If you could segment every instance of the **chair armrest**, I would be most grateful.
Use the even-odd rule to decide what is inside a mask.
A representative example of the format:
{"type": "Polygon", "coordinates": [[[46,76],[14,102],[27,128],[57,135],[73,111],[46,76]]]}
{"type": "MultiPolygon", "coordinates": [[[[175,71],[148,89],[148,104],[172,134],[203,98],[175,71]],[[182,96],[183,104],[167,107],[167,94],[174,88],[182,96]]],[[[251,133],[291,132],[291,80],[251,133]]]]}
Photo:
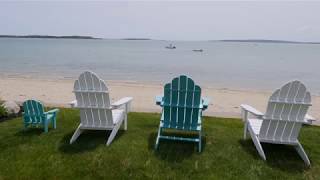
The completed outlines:
{"type": "Polygon", "coordinates": [[[317,120],[315,118],[308,114],[306,114],[305,118],[304,121],[305,119],[305,124],[308,124],[310,125],[315,121],[317,120]]]}
{"type": "Polygon", "coordinates": [[[249,105],[245,104],[241,104],[240,106],[242,110],[245,110],[243,111],[248,112],[256,116],[261,117],[264,115],[264,114],[259,111],[258,110],[254,108],[249,105]]]}
{"type": "Polygon", "coordinates": [[[202,110],[206,110],[208,108],[210,100],[209,98],[202,98],[202,107],[203,105],[202,110]]]}
{"type": "Polygon", "coordinates": [[[126,105],[130,103],[133,99],[132,97],[126,97],[122,98],[119,100],[113,103],[112,103],[111,107],[116,109],[124,105],[126,105]]]}
{"type": "Polygon", "coordinates": [[[157,95],[159,96],[156,96],[155,100],[156,98],[156,105],[162,106],[163,102],[163,96],[161,95],[157,95]]]}
{"type": "Polygon", "coordinates": [[[53,114],[58,112],[60,110],[58,109],[54,109],[50,110],[44,113],[47,114],[53,114]]]}
{"type": "Polygon", "coordinates": [[[70,106],[73,108],[77,106],[77,100],[72,100],[74,101],[69,102],[70,106]]]}

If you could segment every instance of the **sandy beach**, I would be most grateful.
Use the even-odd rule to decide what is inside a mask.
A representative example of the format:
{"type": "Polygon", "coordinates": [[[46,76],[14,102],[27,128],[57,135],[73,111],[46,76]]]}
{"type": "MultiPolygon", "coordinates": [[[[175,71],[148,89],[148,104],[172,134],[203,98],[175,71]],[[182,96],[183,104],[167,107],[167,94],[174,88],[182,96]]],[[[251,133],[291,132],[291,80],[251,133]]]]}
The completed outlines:
{"type": "MultiPolygon", "coordinates": [[[[56,80],[29,78],[24,78],[0,77],[0,98],[4,100],[11,100],[21,102],[27,99],[33,98],[41,101],[48,105],[62,107],[69,107],[68,103],[74,99],[74,94],[72,93],[74,80],[68,79],[56,80]]],[[[272,92],[264,91],[244,90],[218,89],[202,86],[203,92],[203,96],[207,97],[211,100],[209,108],[203,113],[208,116],[231,117],[240,117],[240,110],[239,105],[243,103],[251,105],[262,112],[265,111],[267,101],[272,92]]],[[[160,112],[161,108],[155,105],[155,96],[163,93],[163,84],[116,81],[106,81],[113,101],[125,96],[130,96],[134,98],[132,106],[132,111],[143,112],[160,112]]],[[[312,96],[312,106],[309,112],[312,116],[318,119],[320,118],[320,96],[312,96]]],[[[318,121],[316,124],[320,124],[318,121]]]]}

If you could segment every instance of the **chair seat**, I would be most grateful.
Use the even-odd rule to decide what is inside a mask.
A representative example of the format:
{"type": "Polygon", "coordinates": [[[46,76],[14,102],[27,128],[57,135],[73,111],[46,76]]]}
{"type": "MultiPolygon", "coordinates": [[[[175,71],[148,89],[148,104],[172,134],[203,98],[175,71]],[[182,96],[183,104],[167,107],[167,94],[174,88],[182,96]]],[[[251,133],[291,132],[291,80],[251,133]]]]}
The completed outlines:
{"type": "Polygon", "coordinates": [[[54,117],[54,114],[47,114],[47,119],[50,119],[54,117]]]}
{"type": "Polygon", "coordinates": [[[114,110],[112,110],[113,122],[115,124],[116,124],[123,119],[123,118],[125,114],[124,110],[118,109],[114,110]]]}
{"type": "Polygon", "coordinates": [[[248,119],[249,126],[250,126],[253,131],[255,135],[259,135],[261,126],[263,121],[260,119],[248,119]]]}
{"type": "Polygon", "coordinates": [[[188,131],[200,131],[201,130],[201,126],[199,123],[196,128],[185,129],[183,128],[174,128],[176,127],[169,128],[164,126],[163,120],[160,121],[160,126],[161,128],[176,129],[188,131]]]}
{"type": "Polygon", "coordinates": [[[81,123],[80,125],[82,129],[87,129],[100,130],[113,129],[116,124],[120,122],[120,121],[124,119],[124,112],[125,114],[124,110],[112,110],[112,115],[113,123],[112,125],[108,124],[103,125],[101,124],[89,124],[81,123]]]}
{"type": "Polygon", "coordinates": [[[201,124],[199,123],[196,128],[187,129],[183,129],[172,127],[173,128],[165,127],[164,124],[164,113],[162,113],[160,121],[160,127],[162,128],[177,129],[189,131],[200,131],[201,129],[201,124]]]}

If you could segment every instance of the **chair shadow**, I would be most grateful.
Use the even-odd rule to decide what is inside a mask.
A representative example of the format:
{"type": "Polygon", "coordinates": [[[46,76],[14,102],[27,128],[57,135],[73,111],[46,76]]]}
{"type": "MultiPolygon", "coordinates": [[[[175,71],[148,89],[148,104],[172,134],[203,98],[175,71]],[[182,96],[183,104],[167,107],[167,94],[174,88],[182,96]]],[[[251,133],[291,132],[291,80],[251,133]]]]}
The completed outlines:
{"type": "MultiPolygon", "coordinates": [[[[23,129],[21,130],[16,133],[15,132],[15,136],[21,136],[19,137],[24,136],[40,136],[40,135],[45,133],[43,128],[38,128],[34,127],[36,128],[31,128],[23,129]]],[[[50,132],[50,129],[49,130],[50,132]]]]}
{"type": "MultiPolygon", "coordinates": [[[[263,143],[261,143],[263,149],[267,158],[266,163],[269,167],[278,169],[282,171],[288,172],[294,174],[301,173],[308,168],[300,157],[299,155],[293,146],[277,144],[263,143]]],[[[252,141],[250,140],[239,140],[239,142],[242,148],[255,159],[259,161],[259,159],[263,161],[261,157],[259,155],[252,141]]]]}
{"type": "Polygon", "coordinates": [[[192,142],[181,141],[169,140],[162,139],[160,140],[158,149],[155,149],[155,144],[157,135],[157,132],[150,133],[148,139],[148,148],[150,151],[154,151],[155,156],[159,159],[162,160],[170,162],[181,162],[184,160],[189,158],[194,154],[200,154],[205,150],[206,144],[206,137],[202,135],[202,151],[199,153],[198,150],[198,143],[192,142]]]}
{"type": "MultiPolygon", "coordinates": [[[[70,132],[63,137],[60,142],[58,150],[62,152],[68,154],[74,154],[87,152],[92,151],[99,147],[100,146],[106,146],[106,143],[108,138],[111,133],[111,130],[106,132],[107,131],[91,130],[87,130],[82,133],[73,144],[70,144],[70,140],[74,132],[70,132]]],[[[110,145],[110,146],[115,143],[117,142],[118,138],[119,138],[123,135],[125,131],[123,130],[119,130],[114,139],[110,145]]]]}
{"type": "Polygon", "coordinates": [[[5,144],[7,143],[0,145],[2,146],[1,149],[2,150],[13,147],[18,146],[29,143],[32,139],[31,137],[35,137],[40,136],[43,134],[45,134],[42,128],[29,128],[25,129],[21,128],[21,129],[14,133],[13,135],[15,139],[16,140],[12,141],[8,144],[5,144]]]}

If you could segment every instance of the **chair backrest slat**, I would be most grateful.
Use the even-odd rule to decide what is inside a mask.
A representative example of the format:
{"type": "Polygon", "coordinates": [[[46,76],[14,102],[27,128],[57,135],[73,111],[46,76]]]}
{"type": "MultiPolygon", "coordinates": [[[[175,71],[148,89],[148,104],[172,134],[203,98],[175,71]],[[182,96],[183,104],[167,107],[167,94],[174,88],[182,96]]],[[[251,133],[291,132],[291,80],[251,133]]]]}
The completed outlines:
{"type": "Polygon", "coordinates": [[[42,123],[42,121],[44,117],[44,108],[42,104],[38,101],[34,100],[28,100],[23,103],[24,115],[24,120],[30,123],[37,124],[42,123]]]}
{"type": "Polygon", "coordinates": [[[199,114],[201,115],[200,101],[201,99],[201,89],[199,86],[195,85],[192,79],[185,76],[180,76],[173,79],[171,83],[166,84],[164,87],[164,103],[163,107],[164,119],[164,127],[169,128],[173,128],[185,130],[195,130],[197,127],[199,114]]]}
{"type": "MultiPolygon", "coordinates": [[[[192,80],[188,80],[187,83],[187,88],[188,90],[186,96],[186,105],[190,107],[194,106],[193,105],[194,97],[194,91],[193,91],[195,86],[193,81],[192,80]]],[[[185,116],[184,129],[191,129],[193,113],[193,108],[185,108],[185,116]]]]}
{"type": "Polygon", "coordinates": [[[106,85],[103,80],[99,78],[96,74],[87,71],[81,74],[74,84],[74,91],[76,98],[78,107],[80,108],[80,112],[81,122],[83,125],[96,127],[103,126],[113,126],[112,113],[110,106],[110,100],[108,90],[106,85]]]}
{"type": "Polygon", "coordinates": [[[276,90],[272,95],[269,100],[265,116],[263,117],[263,121],[260,132],[259,137],[263,139],[271,140],[288,141],[295,141],[298,137],[299,133],[308,109],[311,104],[311,99],[310,92],[307,91],[305,86],[301,82],[297,81],[293,81],[286,84],[280,89],[276,90]]]}

